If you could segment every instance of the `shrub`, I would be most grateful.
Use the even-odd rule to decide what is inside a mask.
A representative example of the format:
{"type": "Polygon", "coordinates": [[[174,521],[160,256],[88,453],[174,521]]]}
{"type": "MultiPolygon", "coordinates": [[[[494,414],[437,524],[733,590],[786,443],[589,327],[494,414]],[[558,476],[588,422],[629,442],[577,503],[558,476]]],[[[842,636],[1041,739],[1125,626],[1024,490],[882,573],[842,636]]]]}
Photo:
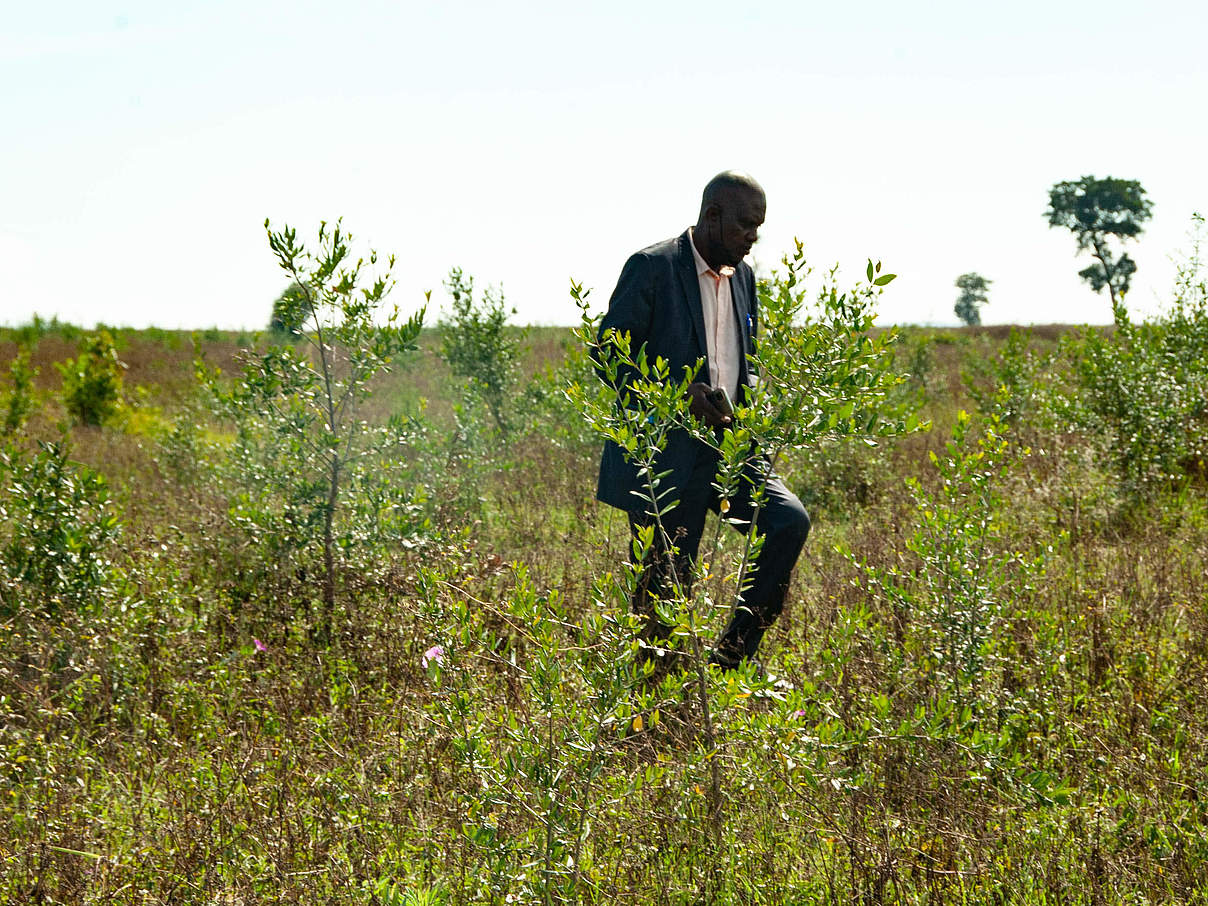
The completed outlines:
{"type": "Polygon", "coordinates": [[[1207,454],[1204,417],[1208,403],[1208,320],[1201,311],[1183,313],[1151,323],[1133,324],[1122,305],[1117,307],[1116,331],[1110,337],[1090,329],[1063,342],[1063,351],[1070,364],[1071,390],[1062,407],[1073,426],[1104,442],[1124,493],[1135,498],[1151,496],[1157,490],[1184,479],[1189,464],[1202,462],[1207,454]]]}
{"type": "Polygon", "coordinates": [[[125,366],[120,360],[112,337],[108,330],[103,329],[84,340],[79,357],[55,364],[63,378],[63,402],[68,412],[77,423],[98,427],[115,414],[120,406],[123,383],[122,372],[125,366]]]}
{"type": "Polygon", "coordinates": [[[455,267],[449,273],[445,286],[451,297],[451,314],[441,321],[442,341],[441,352],[454,374],[466,380],[470,390],[482,397],[497,428],[505,433],[515,422],[512,397],[517,383],[516,362],[519,342],[515,335],[509,333],[506,322],[509,314],[502,291],[489,288],[477,301],[474,296],[473,279],[455,267]]]}
{"type": "Polygon", "coordinates": [[[22,346],[8,368],[11,386],[6,403],[2,432],[5,436],[14,434],[20,430],[34,407],[33,388],[33,380],[38,370],[30,366],[30,352],[28,346],[22,346]]]}
{"type": "Polygon", "coordinates": [[[58,321],[57,316],[52,317],[49,321],[35,314],[29,323],[13,327],[13,339],[20,344],[33,346],[43,337],[49,335],[55,335],[66,341],[76,340],[84,336],[81,328],[73,324],[58,321]]]}
{"type": "Polygon", "coordinates": [[[910,651],[922,677],[910,681],[914,686],[937,682],[936,695],[945,695],[959,706],[975,707],[993,701],[983,676],[994,659],[993,645],[1006,600],[1021,593],[1040,565],[1015,552],[1003,554],[1002,483],[1010,464],[1004,425],[997,415],[990,415],[975,434],[972,418],[962,409],[943,452],[929,454],[940,481],[936,491],[928,490],[917,478],[906,479],[914,501],[916,523],[905,545],[914,562],[886,569],[863,567],[873,589],[887,600],[898,624],[911,636],[910,651]]]}
{"type": "Polygon", "coordinates": [[[549,364],[530,379],[521,397],[524,410],[529,421],[529,429],[556,448],[564,449],[589,460],[598,455],[598,440],[590,425],[582,417],[582,412],[567,391],[569,387],[594,385],[595,379],[592,361],[583,345],[575,340],[574,335],[569,335],[562,343],[562,356],[556,364],[549,364]]]}
{"type": "Polygon", "coordinates": [[[649,696],[636,695],[634,618],[612,615],[605,583],[597,583],[587,614],[577,617],[557,591],[540,594],[521,567],[516,565],[514,586],[498,604],[468,599],[440,573],[426,568],[420,575],[422,618],[434,643],[421,658],[432,692],[426,709],[429,726],[447,741],[450,761],[475,782],[456,791],[463,841],[460,854],[464,892],[472,902],[571,902],[592,885],[590,832],[593,818],[624,792],[613,778],[604,786],[605,767],[623,757],[617,746],[629,732],[649,696]],[[508,688],[505,732],[493,733],[491,709],[500,685],[508,688]]]}
{"type": "Polygon", "coordinates": [[[52,613],[63,607],[74,608],[87,605],[107,583],[110,568],[109,547],[119,534],[120,522],[110,503],[107,485],[103,477],[87,467],[69,461],[66,443],[42,443],[31,457],[10,446],[0,456],[0,562],[3,567],[3,586],[0,590],[0,612],[11,614],[27,608],[52,613]]]}
{"type": "Polygon", "coordinates": [[[303,288],[296,282],[290,284],[274,302],[268,326],[269,331],[281,337],[289,336],[293,337],[300,336],[304,327],[303,320],[309,315],[303,288]]]}
{"type": "Polygon", "coordinates": [[[1012,327],[997,356],[976,355],[970,359],[970,368],[961,375],[965,388],[983,415],[996,415],[1013,428],[1019,428],[1024,422],[1035,426],[1053,421],[1052,412],[1053,401],[1047,385],[1052,358],[1032,350],[1032,331],[1012,327]]]}

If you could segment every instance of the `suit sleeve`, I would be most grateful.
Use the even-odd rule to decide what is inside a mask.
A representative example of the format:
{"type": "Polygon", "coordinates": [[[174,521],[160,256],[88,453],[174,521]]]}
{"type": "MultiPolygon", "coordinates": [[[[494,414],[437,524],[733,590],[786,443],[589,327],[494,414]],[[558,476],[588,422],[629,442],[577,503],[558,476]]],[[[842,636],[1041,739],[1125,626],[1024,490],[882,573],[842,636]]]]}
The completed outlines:
{"type": "MultiPolygon", "coordinates": [[[[645,255],[637,253],[630,257],[624,266],[609,302],[608,310],[601,322],[597,339],[602,344],[606,333],[611,329],[618,334],[629,333],[631,353],[635,355],[640,348],[647,343],[650,334],[654,303],[654,290],[651,263],[645,255]]],[[[601,346],[596,352],[607,353],[607,347],[601,346]]],[[[597,360],[597,370],[601,363],[597,360]]]]}

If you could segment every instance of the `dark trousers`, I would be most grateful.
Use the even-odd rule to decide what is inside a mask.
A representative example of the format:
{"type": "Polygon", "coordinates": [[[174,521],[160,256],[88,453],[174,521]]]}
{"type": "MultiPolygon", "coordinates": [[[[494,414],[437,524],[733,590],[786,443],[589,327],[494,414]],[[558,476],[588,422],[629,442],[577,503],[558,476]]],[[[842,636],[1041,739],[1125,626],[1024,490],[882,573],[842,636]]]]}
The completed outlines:
{"type": "MultiPolygon", "coordinates": [[[[764,635],[782,611],[791,573],[810,530],[810,519],[798,498],[777,477],[768,481],[755,525],[765,538],[745,591],[740,593],[728,625],[714,648],[713,661],[729,668],[754,655],[764,635]]],[[[635,612],[647,619],[643,636],[648,642],[665,638],[666,631],[654,611],[654,600],[672,594],[675,579],[686,597],[691,591],[693,572],[708,510],[719,513],[720,501],[713,484],[719,460],[716,452],[702,450],[687,486],[678,492],[678,505],[661,517],[663,530],[678,551],[671,557],[658,532],[647,554],[632,603],[635,612]]],[[[752,465],[739,484],[739,491],[730,501],[725,518],[738,532],[748,531],[753,513],[752,493],[756,470],[752,465]]],[[[655,521],[648,513],[629,513],[631,533],[655,521]]]]}

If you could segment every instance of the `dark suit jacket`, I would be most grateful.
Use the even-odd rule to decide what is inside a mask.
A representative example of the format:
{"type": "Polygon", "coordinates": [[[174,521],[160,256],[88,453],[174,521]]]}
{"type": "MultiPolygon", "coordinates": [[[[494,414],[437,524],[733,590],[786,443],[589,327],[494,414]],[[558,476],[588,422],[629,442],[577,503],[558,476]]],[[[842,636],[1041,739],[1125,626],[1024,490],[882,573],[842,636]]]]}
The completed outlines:
{"type": "MultiPolygon", "coordinates": [[[[706,360],[694,380],[709,383],[708,354],[698,276],[687,230],[677,238],[666,240],[634,253],[625,264],[600,327],[600,336],[610,328],[630,334],[633,353],[645,344],[649,362],[661,355],[669,364],[671,375],[678,380],[699,358],[706,360]]],[[[608,440],[602,454],[596,498],[626,511],[643,511],[649,504],[633,492],[642,488],[637,468],[625,461],[622,449],[608,440]]],[[[754,382],[746,358],[754,352],[753,339],[759,325],[753,270],[744,261],[738,265],[729,283],[743,354],[740,359],[739,392],[754,382]]],[[[682,489],[700,454],[708,455],[710,449],[680,429],[671,433],[656,470],[672,472],[663,482],[682,489]]]]}

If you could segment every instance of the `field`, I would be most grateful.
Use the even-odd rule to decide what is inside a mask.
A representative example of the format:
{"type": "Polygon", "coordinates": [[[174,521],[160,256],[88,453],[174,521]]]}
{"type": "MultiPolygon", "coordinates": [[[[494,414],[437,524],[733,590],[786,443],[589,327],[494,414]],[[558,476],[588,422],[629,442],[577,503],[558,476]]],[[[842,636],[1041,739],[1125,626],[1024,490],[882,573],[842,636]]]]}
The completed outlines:
{"type": "MultiPolygon", "coordinates": [[[[733,600],[745,537],[711,520],[696,589],[670,604],[684,670],[649,675],[628,608],[626,519],[593,500],[601,420],[581,342],[567,329],[506,330],[495,338],[516,356],[499,373],[503,420],[490,404],[492,387],[449,366],[452,327],[428,328],[371,381],[348,437],[366,437],[363,459],[350,459],[334,516],[316,463],[329,451],[301,415],[309,392],[264,364],[271,337],[112,330],[123,386],[99,426],[71,416],[58,369],[93,332],[44,323],[0,332],[0,370],[29,351],[28,411],[8,435],[0,489],[0,903],[252,904],[659,903],[1133,904],[1208,901],[1208,510],[1202,454],[1208,346],[1202,284],[1189,280],[1172,316],[1152,326],[928,329],[862,333],[892,375],[876,404],[902,416],[869,445],[841,417],[817,443],[788,444],[777,468],[814,518],[785,613],[764,643],[766,675],[705,670],[701,660],[733,600]]],[[[0,387],[0,403],[18,394],[16,376],[0,387]]],[[[843,389],[817,405],[841,411],[843,389]]]]}

